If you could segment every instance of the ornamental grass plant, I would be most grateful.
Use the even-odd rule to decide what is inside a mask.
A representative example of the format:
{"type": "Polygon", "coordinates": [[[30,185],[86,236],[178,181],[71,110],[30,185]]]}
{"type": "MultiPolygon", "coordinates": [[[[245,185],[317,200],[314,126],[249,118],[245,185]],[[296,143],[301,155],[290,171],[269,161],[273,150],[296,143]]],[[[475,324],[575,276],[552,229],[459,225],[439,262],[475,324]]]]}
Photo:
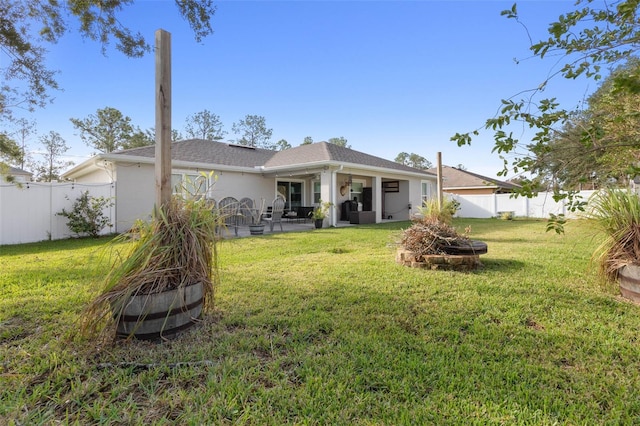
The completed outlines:
{"type": "MultiPolygon", "coordinates": [[[[212,311],[214,303],[214,291],[219,282],[218,247],[219,233],[225,223],[218,210],[205,199],[197,194],[189,194],[185,196],[173,196],[169,204],[160,209],[155,209],[151,221],[138,220],[130,231],[116,237],[108,247],[111,268],[106,276],[102,291],[87,307],[81,331],[86,335],[95,335],[106,331],[108,336],[115,328],[131,298],[140,295],[155,294],[178,289],[200,282],[203,287],[203,311],[212,311]]],[[[187,182],[186,186],[193,187],[193,182],[187,182]]]]}
{"type": "Polygon", "coordinates": [[[589,201],[585,216],[595,221],[603,232],[605,237],[592,256],[599,266],[602,274],[609,280],[615,280],[621,267],[630,264],[640,265],[640,199],[636,193],[623,189],[608,188],[595,193],[589,201]]]}

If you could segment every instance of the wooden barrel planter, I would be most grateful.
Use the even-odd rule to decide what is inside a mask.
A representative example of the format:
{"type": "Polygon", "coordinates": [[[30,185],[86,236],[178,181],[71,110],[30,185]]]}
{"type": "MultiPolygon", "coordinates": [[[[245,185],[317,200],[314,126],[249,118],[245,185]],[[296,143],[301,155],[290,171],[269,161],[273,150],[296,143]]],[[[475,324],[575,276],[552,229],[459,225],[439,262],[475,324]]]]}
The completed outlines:
{"type": "Polygon", "coordinates": [[[181,288],[160,293],[142,294],[134,296],[128,301],[118,319],[116,334],[120,338],[132,337],[143,340],[156,340],[164,338],[169,338],[182,331],[187,329],[196,324],[201,316],[203,304],[203,283],[196,283],[181,288]]]}
{"type": "Polygon", "coordinates": [[[640,266],[636,265],[627,265],[618,270],[618,278],[619,286],[622,296],[636,303],[640,304],[640,266]]]}
{"type": "Polygon", "coordinates": [[[250,235],[263,235],[265,226],[264,224],[251,224],[250,226],[249,224],[250,235]]]}

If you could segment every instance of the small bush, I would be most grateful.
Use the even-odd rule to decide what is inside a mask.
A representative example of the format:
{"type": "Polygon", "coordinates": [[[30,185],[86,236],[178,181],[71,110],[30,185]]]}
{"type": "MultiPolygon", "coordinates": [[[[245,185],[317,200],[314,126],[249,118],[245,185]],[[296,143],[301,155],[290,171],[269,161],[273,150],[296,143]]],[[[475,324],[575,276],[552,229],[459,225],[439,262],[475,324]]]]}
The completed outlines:
{"type": "Polygon", "coordinates": [[[106,226],[112,227],[108,217],[102,212],[106,208],[114,205],[110,198],[90,196],[88,191],[84,191],[75,201],[70,212],[65,209],[56,214],[68,218],[67,224],[68,228],[78,236],[82,236],[86,235],[94,237],[98,237],[101,230],[106,226]]]}

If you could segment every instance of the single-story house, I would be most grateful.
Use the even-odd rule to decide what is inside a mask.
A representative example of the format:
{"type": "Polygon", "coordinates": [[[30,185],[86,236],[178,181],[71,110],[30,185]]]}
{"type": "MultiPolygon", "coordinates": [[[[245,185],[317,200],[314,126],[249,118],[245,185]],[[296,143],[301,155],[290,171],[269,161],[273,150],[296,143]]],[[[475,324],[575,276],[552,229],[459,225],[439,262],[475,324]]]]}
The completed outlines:
{"type": "MultiPolygon", "coordinates": [[[[275,151],[227,143],[196,139],[171,143],[172,183],[174,187],[187,176],[194,178],[201,172],[213,171],[217,178],[215,182],[208,182],[206,197],[217,200],[230,196],[240,199],[246,197],[256,200],[265,199],[269,206],[277,194],[285,197],[287,210],[308,209],[322,201],[332,202],[333,206],[324,226],[335,226],[340,221],[351,221],[351,211],[360,211],[354,223],[378,223],[384,220],[409,220],[412,208],[419,206],[436,191],[436,176],[431,173],[333,144],[322,142],[304,145],[281,151],[275,151]]],[[[66,172],[63,178],[81,183],[112,182],[116,187],[116,232],[125,232],[136,219],[149,217],[155,202],[155,145],[97,155],[66,172]]]]}
{"type": "MultiPolygon", "coordinates": [[[[515,189],[520,188],[519,185],[494,179],[464,170],[453,167],[442,165],[442,190],[449,193],[463,195],[493,194],[510,193],[515,189]]],[[[434,174],[438,173],[436,168],[432,168],[427,170],[434,174]]]]}
{"type": "Polygon", "coordinates": [[[24,183],[32,181],[33,177],[32,173],[16,167],[9,166],[6,170],[4,168],[0,168],[0,180],[2,182],[11,180],[13,182],[20,183],[24,183]]]}

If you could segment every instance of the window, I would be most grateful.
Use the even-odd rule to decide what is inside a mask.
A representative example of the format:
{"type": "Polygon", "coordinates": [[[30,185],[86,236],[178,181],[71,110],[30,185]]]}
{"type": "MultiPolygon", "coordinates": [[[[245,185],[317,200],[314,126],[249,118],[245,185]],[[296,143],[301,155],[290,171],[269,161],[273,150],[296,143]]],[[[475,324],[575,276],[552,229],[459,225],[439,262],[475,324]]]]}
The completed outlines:
{"type": "Polygon", "coordinates": [[[422,181],[421,184],[421,190],[422,202],[423,204],[431,198],[431,184],[427,181],[422,181]]]}
{"type": "Polygon", "coordinates": [[[313,203],[315,204],[319,204],[321,200],[321,182],[319,181],[314,181],[313,184],[313,203]]]}
{"type": "Polygon", "coordinates": [[[200,194],[207,194],[209,187],[208,179],[204,176],[199,174],[183,173],[172,173],[171,178],[172,194],[179,194],[184,196],[200,194]]]}
{"type": "Polygon", "coordinates": [[[358,202],[362,202],[362,193],[364,185],[364,181],[359,181],[353,180],[350,187],[350,200],[355,200],[358,202]]]}

